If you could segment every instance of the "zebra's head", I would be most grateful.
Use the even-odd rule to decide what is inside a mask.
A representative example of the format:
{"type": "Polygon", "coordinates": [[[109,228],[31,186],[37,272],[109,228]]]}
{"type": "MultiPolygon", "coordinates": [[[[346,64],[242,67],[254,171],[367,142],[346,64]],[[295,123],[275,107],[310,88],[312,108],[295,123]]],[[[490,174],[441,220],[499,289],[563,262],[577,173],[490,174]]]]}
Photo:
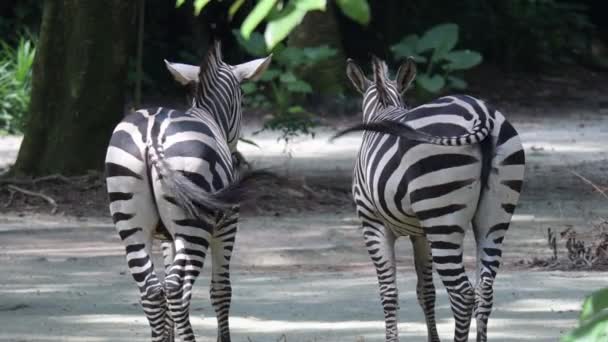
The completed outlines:
{"type": "Polygon", "coordinates": [[[235,151],[237,142],[240,135],[240,129],[242,114],[241,106],[242,98],[242,92],[240,88],[240,83],[249,80],[253,81],[258,79],[267,68],[271,60],[271,56],[254,60],[239,65],[229,65],[222,60],[221,47],[220,42],[215,42],[210,48],[200,66],[177,63],[171,63],[165,60],[166,66],[177,82],[190,87],[194,89],[192,106],[203,109],[212,115],[226,133],[230,149],[235,151]]]}
{"type": "Polygon", "coordinates": [[[364,121],[368,121],[379,111],[390,106],[405,107],[402,96],[409,87],[416,75],[416,66],[413,58],[409,58],[399,67],[395,80],[389,79],[388,68],[385,62],[374,56],[372,59],[373,82],[366,77],[359,66],[350,58],[347,62],[347,75],[357,91],[363,94],[363,109],[364,121]]]}

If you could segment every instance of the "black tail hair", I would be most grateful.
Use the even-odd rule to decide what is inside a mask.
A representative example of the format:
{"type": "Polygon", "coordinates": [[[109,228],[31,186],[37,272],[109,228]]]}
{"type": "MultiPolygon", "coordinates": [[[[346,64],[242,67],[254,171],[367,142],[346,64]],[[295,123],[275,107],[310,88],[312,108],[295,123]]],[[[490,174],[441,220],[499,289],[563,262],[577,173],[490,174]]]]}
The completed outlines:
{"type": "Polygon", "coordinates": [[[258,189],[268,184],[273,180],[279,180],[278,176],[266,170],[245,171],[226,187],[215,192],[207,192],[188,178],[185,174],[180,171],[172,169],[153,146],[148,146],[149,160],[152,165],[157,171],[161,178],[161,182],[166,188],[169,197],[167,199],[184,210],[190,218],[201,219],[214,212],[231,209],[242,201],[251,200],[259,192],[258,189]]]}
{"type": "Polygon", "coordinates": [[[410,139],[416,141],[432,143],[435,141],[433,136],[421,131],[415,129],[408,125],[395,121],[383,120],[379,121],[366,123],[360,123],[340,131],[333,135],[330,139],[330,142],[347,134],[358,131],[371,131],[373,132],[389,134],[410,139]]]}
{"type": "Polygon", "coordinates": [[[445,146],[455,146],[470,145],[480,143],[486,139],[494,125],[492,121],[481,122],[480,120],[476,120],[473,131],[462,135],[450,136],[435,136],[414,128],[402,122],[390,120],[382,120],[374,122],[361,123],[340,131],[335,134],[330,140],[331,141],[346,134],[357,131],[370,131],[380,133],[388,134],[405,138],[416,141],[445,146]]]}

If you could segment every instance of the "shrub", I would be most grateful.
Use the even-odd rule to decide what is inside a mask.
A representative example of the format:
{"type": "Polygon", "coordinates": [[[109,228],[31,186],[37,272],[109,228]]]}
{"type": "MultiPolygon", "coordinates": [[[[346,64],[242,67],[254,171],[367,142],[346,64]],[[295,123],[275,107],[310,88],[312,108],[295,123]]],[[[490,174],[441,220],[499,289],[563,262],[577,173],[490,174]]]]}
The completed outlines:
{"type": "Polygon", "coordinates": [[[562,337],[560,341],[563,342],[596,342],[608,340],[608,288],[606,288],[593,293],[585,299],[579,318],[579,324],[577,328],[562,337]]]}
{"type": "Polygon", "coordinates": [[[35,48],[32,41],[22,37],[19,42],[16,48],[10,46],[4,42],[0,42],[0,98],[2,99],[0,103],[0,132],[12,134],[21,132],[23,130],[29,105],[31,84],[31,72],[35,54],[35,48]]]}
{"type": "MultiPolygon", "coordinates": [[[[312,93],[312,88],[309,83],[299,77],[297,72],[298,68],[309,68],[336,53],[335,49],[325,46],[305,48],[295,48],[286,46],[278,43],[272,50],[273,60],[268,69],[261,77],[259,81],[244,83],[242,87],[244,94],[245,105],[271,111],[271,118],[264,123],[263,129],[277,130],[281,132],[281,139],[286,141],[300,134],[309,134],[314,135],[312,128],[316,125],[315,116],[296,103],[301,101],[305,95],[312,93]]],[[[248,41],[243,38],[236,30],[234,33],[242,47],[251,55],[259,57],[267,55],[267,51],[263,36],[258,33],[253,33],[248,41]]]]}
{"type": "Polygon", "coordinates": [[[461,90],[466,89],[467,85],[463,79],[452,74],[456,72],[461,72],[469,69],[481,63],[482,57],[480,53],[468,50],[453,50],[459,39],[459,29],[457,25],[449,23],[435,26],[424,33],[421,37],[415,34],[407,35],[398,43],[390,47],[394,58],[398,60],[412,56],[419,66],[415,82],[418,87],[431,94],[436,94],[447,88],[461,90]]]}

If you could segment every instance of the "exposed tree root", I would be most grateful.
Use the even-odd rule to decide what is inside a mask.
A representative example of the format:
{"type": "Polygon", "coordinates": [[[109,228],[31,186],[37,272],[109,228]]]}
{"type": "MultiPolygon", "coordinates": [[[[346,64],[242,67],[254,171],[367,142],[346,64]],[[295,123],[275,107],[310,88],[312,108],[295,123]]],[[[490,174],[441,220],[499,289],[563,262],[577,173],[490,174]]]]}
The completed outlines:
{"type": "Polygon", "coordinates": [[[17,192],[30,196],[42,198],[52,206],[51,214],[55,214],[58,208],[56,201],[52,198],[51,197],[40,192],[38,192],[27,190],[11,184],[10,184],[6,187],[12,192],[9,201],[6,206],[10,205],[10,203],[14,197],[14,193],[17,192]]]}

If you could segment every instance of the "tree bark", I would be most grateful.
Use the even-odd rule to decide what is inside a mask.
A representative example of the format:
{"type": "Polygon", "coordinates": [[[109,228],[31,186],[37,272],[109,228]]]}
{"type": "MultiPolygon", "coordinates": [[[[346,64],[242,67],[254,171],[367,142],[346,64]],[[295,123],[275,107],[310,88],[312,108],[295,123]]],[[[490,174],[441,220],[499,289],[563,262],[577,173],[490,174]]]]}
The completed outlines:
{"type": "Polygon", "coordinates": [[[101,169],[108,140],[115,125],[123,116],[128,58],[133,44],[136,1],[112,0],[45,0],[36,57],[33,68],[32,90],[28,121],[23,142],[13,171],[17,174],[37,175],[54,173],[75,174],[101,169]]]}
{"type": "Polygon", "coordinates": [[[332,57],[320,62],[309,70],[302,70],[298,73],[308,82],[323,96],[327,96],[332,97],[337,94],[341,94],[344,91],[345,71],[346,66],[341,37],[336,17],[333,2],[328,2],[326,11],[314,11],[307,14],[304,18],[300,25],[296,27],[290,36],[288,45],[301,48],[308,47],[317,47],[321,45],[326,45],[337,50],[337,54],[332,57]]]}

